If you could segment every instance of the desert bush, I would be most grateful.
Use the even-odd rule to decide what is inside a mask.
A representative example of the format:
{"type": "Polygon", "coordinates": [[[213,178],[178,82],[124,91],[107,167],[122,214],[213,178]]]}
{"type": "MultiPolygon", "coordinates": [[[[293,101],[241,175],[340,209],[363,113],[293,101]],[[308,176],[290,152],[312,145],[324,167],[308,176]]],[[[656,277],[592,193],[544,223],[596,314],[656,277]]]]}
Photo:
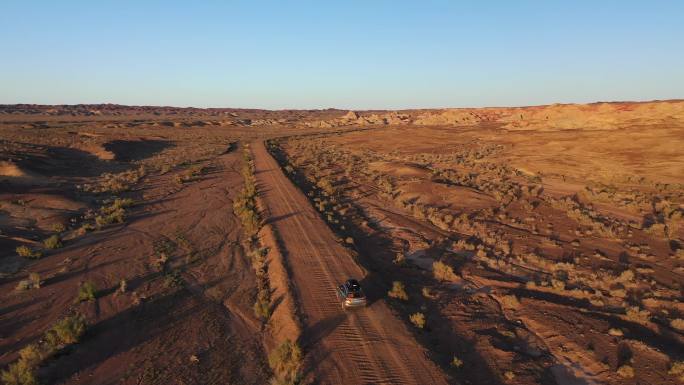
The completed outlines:
{"type": "Polygon", "coordinates": [[[433,264],[433,273],[435,278],[441,281],[454,281],[458,279],[458,276],[454,272],[452,267],[440,261],[435,261],[433,264]]]}
{"type": "Polygon", "coordinates": [[[43,241],[45,247],[49,249],[57,249],[63,247],[63,245],[59,236],[57,235],[53,235],[43,241]]]}
{"type": "Polygon", "coordinates": [[[668,372],[668,374],[675,376],[678,376],[680,381],[684,381],[684,361],[677,361],[673,363],[672,364],[668,372]]]}
{"type": "Polygon", "coordinates": [[[18,255],[25,258],[34,259],[38,259],[42,257],[42,253],[39,251],[35,250],[35,251],[28,247],[29,246],[21,245],[23,246],[18,246],[15,250],[18,255]]]}
{"type": "Polygon", "coordinates": [[[253,306],[255,314],[259,319],[266,320],[271,316],[270,297],[267,291],[260,290],[258,295],[256,301],[253,306]]]}
{"type": "Polygon", "coordinates": [[[620,366],[616,371],[619,376],[623,378],[633,378],[635,374],[633,367],[627,364],[620,366]]]}
{"type": "Polygon", "coordinates": [[[122,199],[117,198],[111,205],[107,206],[102,206],[100,209],[100,215],[96,216],[95,221],[98,228],[111,224],[116,223],[124,223],[126,215],[126,208],[133,205],[133,200],[128,198],[122,199]]]}
{"type": "Polygon", "coordinates": [[[422,329],[425,327],[426,321],[424,314],[420,312],[416,312],[418,313],[411,314],[409,317],[410,321],[417,327],[420,329],[422,329]]]}
{"type": "Polygon", "coordinates": [[[25,347],[19,351],[20,360],[27,364],[28,366],[33,367],[37,366],[41,362],[45,359],[49,352],[47,352],[37,344],[30,344],[25,347]]]}
{"type": "Polygon", "coordinates": [[[608,330],[608,334],[612,336],[623,336],[624,332],[620,329],[615,328],[611,328],[608,330]]]}
{"type": "Polygon", "coordinates": [[[302,351],[298,344],[287,339],[270,353],[268,359],[270,365],[275,375],[275,383],[280,384],[297,384],[301,378],[300,370],[302,359],[302,351]]]}
{"type": "Polygon", "coordinates": [[[431,292],[430,288],[426,287],[423,287],[422,289],[422,293],[423,297],[430,299],[434,299],[437,298],[437,295],[431,292]]]}
{"type": "Polygon", "coordinates": [[[134,170],[125,171],[117,174],[105,173],[101,175],[101,180],[96,184],[91,184],[84,186],[85,190],[90,192],[101,193],[105,192],[118,193],[128,190],[143,177],[146,175],[146,171],[145,167],[141,165],[138,169],[134,170]]]}
{"type": "Polygon", "coordinates": [[[670,321],[670,323],[671,327],[675,329],[680,331],[684,331],[684,319],[678,318],[670,321]]]}
{"type": "Polygon", "coordinates": [[[84,282],[79,286],[78,291],[77,298],[77,302],[91,301],[96,298],[96,289],[95,285],[91,282],[84,282]]]}
{"type": "Polygon", "coordinates": [[[561,291],[565,290],[565,285],[566,285],[564,281],[553,278],[552,278],[551,282],[554,289],[558,291],[561,291]]]}
{"type": "Polygon", "coordinates": [[[520,303],[518,299],[515,295],[506,295],[501,298],[501,302],[504,307],[510,309],[517,309],[520,305],[520,303]]]}
{"type": "Polygon", "coordinates": [[[164,287],[168,289],[174,288],[178,288],[183,287],[185,283],[179,271],[177,270],[173,270],[166,273],[163,278],[164,287]]]}
{"type": "Polygon", "coordinates": [[[86,325],[84,317],[80,315],[74,315],[58,321],[46,334],[46,341],[50,347],[57,349],[66,345],[75,343],[79,341],[81,336],[85,333],[86,325]]]}
{"type": "Polygon", "coordinates": [[[125,279],[121,279],[119,283],[119,285],[118,292],[122,294],[126,292],[127,290],[127,280],[125,279]]]}
{"type": "Polygon", "coordinates": [[[392,298],[394,298],[402,300],[408,300],[408,296],[405,290],[404,284],[402,282],[398,281],[394,281],[393,284],[392,289],[388,292],[388,296],[392,298]]]}
{"type": "Polygon", "coordinates": [[[65,226],[61,223],[55,223],[54,225],[53,223],[52,230],[55,232],[60,233],[65,231],[66,230],[65,226]]]}
{"type": "Polygon", "coordinates": [[[398,252],[395,256],[393,263],[399,266],[403,266],[406,264],[406,260],[405,256],[403,252],[398,252]]]}
{"type": "Polygon", "coordinates": [[[21,280],[18,284],[16,288],[17,291],[21,291],[25,290],[34,289],[40,288],[41,284],[40,275],[37,273],[30,273],[27,280],[21,280]]]}
{"type": "Polygon", "coordinates": [[[628,308],[626,312],[627,319],[634,322],[641,324],[647,324],[650,320],[650,312],[647,310],[643,310],[636,306],[628,308]]]}
{"type": "Polygon", "coordinates": [[[463,365],[463,361],[456,356],[455,355],[450,363],[450,366],[457,369],[461,368],[463,365]]]}
{"type": "Polygon", "coordinates": [[[510,370],[505,372],[504,371],[504,376],[508,381],[513,380],[515,378],[515,374],[511,371],[510,370]]]}
{"type": "Polygon", "coordinates": [[[7,369],[2,371],[0,377],[4,385],[39,385],[38,381],[36,377],[34,367],[27,365],[24,361],[20,360],[20,361],[10,364],[7,369]]]}

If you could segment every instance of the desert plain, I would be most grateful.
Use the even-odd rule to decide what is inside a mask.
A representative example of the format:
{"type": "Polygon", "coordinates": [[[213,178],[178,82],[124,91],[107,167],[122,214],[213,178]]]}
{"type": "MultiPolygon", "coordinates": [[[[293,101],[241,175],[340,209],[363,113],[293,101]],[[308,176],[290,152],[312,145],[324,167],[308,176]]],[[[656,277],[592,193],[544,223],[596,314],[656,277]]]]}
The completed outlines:
{"type": "Polygon", "coordinates": [[[0,105],[0,366],[5,384],[519,384],[577,385],[610,384],[676,385],[684,380],[684,100],[534,106],[386,111],[213,109],[103,105],[0,105]],[[334,288],[348,278],[357,278],[366,292],[368,307],[343,310],[334,288]]]}

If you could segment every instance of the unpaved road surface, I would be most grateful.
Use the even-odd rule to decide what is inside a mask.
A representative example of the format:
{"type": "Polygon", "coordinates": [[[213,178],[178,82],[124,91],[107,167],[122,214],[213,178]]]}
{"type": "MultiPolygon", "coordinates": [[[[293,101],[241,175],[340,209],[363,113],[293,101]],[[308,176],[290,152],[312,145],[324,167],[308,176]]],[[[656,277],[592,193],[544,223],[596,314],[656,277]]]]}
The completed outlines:
{"type": "Polygon", "coordinates": [[[298,190],[281,171],[276,161],[267,151],[263,143],[255,143],[253,148],[258,186],[265,204],[266,216],[271,222],[281,239],[304,323],[303,347],[307,353],[305,364],[306,379],[323,384],[447,384],[444,375],[439,368],[428,359],[425,350],[419,345],[401,320],[392,314],[386,303],[381,300],[372,301],[367,308],[350,311],[343,311],[335,293],[335,287],[349,277],[357,278],[363,282],[367,274],[354,260],[348,251],[336,242],[336,237],[314,210],[303,193],[298,190]]]}

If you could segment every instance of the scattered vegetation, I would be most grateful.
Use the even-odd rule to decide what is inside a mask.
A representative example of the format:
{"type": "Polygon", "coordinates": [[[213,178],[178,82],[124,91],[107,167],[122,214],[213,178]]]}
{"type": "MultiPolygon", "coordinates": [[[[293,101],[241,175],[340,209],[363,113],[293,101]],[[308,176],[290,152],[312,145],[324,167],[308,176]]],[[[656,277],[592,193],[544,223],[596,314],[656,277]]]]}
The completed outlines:
{"type": "Polygon", "coordinates": [[[672,364],[668,372],[668,374],[679,378],[680,381],[684,381],[684,361],[677,361],[673,363],[672,364]]]}
{"type": "Polygon", "coordinates": [[[98,228],[101,228],[107,225],[115,223],[124,223],[126,216],[126,208],[132,206],[134,202],[129,198],[123,199],[117,198],[109,205],[105,205],[100,208],[100,214],[95,217],[95,221],[98,228]]]}
{"type": "Polygon", "coordinates": [[[298,344],[287,339],[269,354],[269,363],[275,375],[273,384],[282,385],[292,385],[300,383],[301,375],[300,371],[302,360],[302,351],[298,344]]]}
{"type": "Polygon", "coordinates": [[[254,174],[254,163],[249,148],[245,148],[243,156],[244,164],[242,169],[242,173],[244,181],[244,186],[240,193],[236,198],[233,204],[234,213],[240,218],[247,236],[253,237],[257,234],[261,226],[261,223],[256,205],[256,188],[254,174]]]}
{"type": "Polygon", "coordinates": [[[114,174],[112,173],[105,173],[101,175],[100,180],[96,183],[83,185],[85,191],[97,193],[109,193],[118,194],[129,190],[144,177],[147,173],[146,167],[142,164],[139,168],[114,174]]]}
{"type": "Polygon", "coordinates": [[[256,201],[257,190],[256,189],[256,181],[254,175],[254,162],[252,158],[250,147],[246,146],[243,153],[243,166],[241,171],[244,181],[244,186],[242,190],[235,200],[233,206],[235,215],[239,217],[242,223],[244,231],[249,239],[248,247],[252,249],[249,252],[257,280],[257,295],[253,308],[256,316],[264,322],[270,318],[271,314],[271,294],[270,285],[268,277],[268,267],[266,263],[266,255],[269,249],[259,247],[256,236],[262,225],[258,211],[256,201]]]}
{"type": "Polygon", "coordinates": [[[207,171],[206,167],[200,164],[197,164],[190,167],[177,175],[176,175],[175,179],[178,184],[182,184],[190,182],[195,180],[201,176],[207,171]]]}
{"type": "Polygon", "coordinates": [[[458,369],[462,367],[463,365],[463,361],[456,356],[455,355],[450,363],[450,366],[456,369],[458,369]]]}
{"type": "Polygon", "coordinates": [[[441,281],[454,281],[458,279],[458,276],[454,272],[452,267],[440,261],[435,261],[433,264],[433,273],[435,278],[441,281]]]}
{"type": "Polygon", "coordinates": [[[409,318],[410,320],[417,328],[422,329],[425,327],[426,321],[424,314],[420,312],[410,314],[409,318]]]}
{"type": "Polygon", "coordinates": [[[394,281],[393,284],[392,289],[388,292],[388,296],[392,298],[400,299],[405,301],[408,300],[408,296],[405,290],[404,284],[402,282],[398,281],[394,281]]]}
{"type": "Polygon", "coordinates": [[[23,245],[22,246],[18,246],[15,250],[18,255],[25,258],[32,259],[38,259],[42,257],[42,253],[38,250],[34,250],[27,246],[23,245]]]}
{"type": "Polygon", "coordinates": [[[85,332],[86,326],[84,317],[80,315],[70,316],[57,322],[46,334],[46,342],[53,348],[59,348],[78,342],[80,338],[85,332]]]}
{"type": "Polygon", "coordinates": [[[88,281],[81,284],[78,289],[77,297],[76,302],[80,302],[91,301],[95,300],[96,296],[96,288],[93,283],[88,281]]]}
{"type": "Polygon", "coordinates": [[[68,345],[77,343],[85,332],[86,328],[85,319],[80,315],[75,315],[63,319],[59,321],[49,330],[45,333],[44,337],[40,342],[28,345],[19,352],[19,360],[9,365],[8,368],[0,373],[0,377],[5,385],[38,385],[39,381],[36,372],[38,366],[47,359],[68,345]]]}
{"type": "Polygon", "coordinates": [[[59,236],[55,234],[51,236],[43,241],[44,245],[47,249],[56,249],[64,247],[59,236]]]}
{"type": "Polygon", "coordinates": [[[635,376],[635,372],[632,366],[627,364],[620,366],[616,371],[619,376],[627,379],[632,378],[635,376]]]}
{"type": "Polygon", "coordinates": [[[41,282],[39,273],[30,273],[27,279],[20,281],[16,287],[16,291],[21,291],[33,289],[37,289],[41,287],[41,282]]]}

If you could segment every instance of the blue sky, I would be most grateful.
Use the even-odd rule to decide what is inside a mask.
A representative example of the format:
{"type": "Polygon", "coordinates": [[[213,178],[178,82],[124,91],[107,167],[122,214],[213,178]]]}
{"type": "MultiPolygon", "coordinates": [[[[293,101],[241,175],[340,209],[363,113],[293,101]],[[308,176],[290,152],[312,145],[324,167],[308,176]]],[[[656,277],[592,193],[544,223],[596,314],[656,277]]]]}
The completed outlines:
{"type": "Polygon", "coordinates": [[[110,103],[214,107],[295,108],[403,108],[526,105],[566,102],[684,98],[684,1],[368,1],[29,1],[0,0],[0,103],[110,103]]]}

